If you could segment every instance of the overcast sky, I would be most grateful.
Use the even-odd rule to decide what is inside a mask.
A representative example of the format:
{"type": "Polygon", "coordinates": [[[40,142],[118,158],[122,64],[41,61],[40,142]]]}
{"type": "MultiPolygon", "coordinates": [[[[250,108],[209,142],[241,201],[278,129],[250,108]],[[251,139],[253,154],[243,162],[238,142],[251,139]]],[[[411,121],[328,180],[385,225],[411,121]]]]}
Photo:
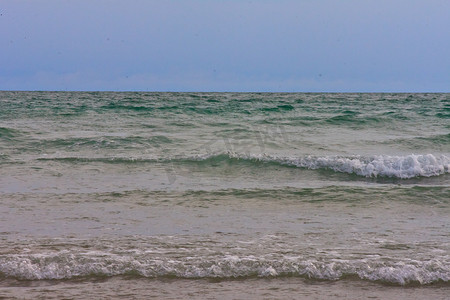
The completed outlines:
{"type": "Polygon", "coordinates": [[[157,1],[111,0],[28,0],[0,0],[0,90],[84,90],[201,91],[363,92],[450,92],[450,0],[445,0],[240,0],[161,0],[157,1]]]}

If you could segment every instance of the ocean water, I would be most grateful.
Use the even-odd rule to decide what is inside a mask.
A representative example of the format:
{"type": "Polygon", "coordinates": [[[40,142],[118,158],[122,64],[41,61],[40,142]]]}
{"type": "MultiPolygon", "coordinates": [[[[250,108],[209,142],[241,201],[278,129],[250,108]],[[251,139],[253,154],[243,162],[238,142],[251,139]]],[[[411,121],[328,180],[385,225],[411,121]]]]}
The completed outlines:
{"type": "Polygon", "coordinates": [[[68,298],[154,298],[291,299],[345,299],[349,298],[448,299],[450,286],[450,94],[328,94],[274,93],[157,93],[73,92],[0,92],[0,298],[50,299],[68,298]]]}

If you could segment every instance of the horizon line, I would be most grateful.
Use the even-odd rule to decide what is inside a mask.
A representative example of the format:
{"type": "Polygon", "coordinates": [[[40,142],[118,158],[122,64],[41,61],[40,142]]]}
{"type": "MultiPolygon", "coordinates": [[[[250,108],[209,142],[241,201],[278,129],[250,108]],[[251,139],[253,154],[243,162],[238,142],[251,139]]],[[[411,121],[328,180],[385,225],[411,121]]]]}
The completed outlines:
{"type": "Polygon", "coordinates": [[[103,93],[115,93],[113,92],[120,93],[255,93],[278,94],[282,93],[285,94],[292,94],[296,93],[311,94],[446,94],[450,93],[450,91],[445,92],[441,91],[200,91],[190,90],[182,91],[160,90],[37,90],[4,90],[0,89],[0,92],[67,92],[96,93],[94,92],[103,93]]]}

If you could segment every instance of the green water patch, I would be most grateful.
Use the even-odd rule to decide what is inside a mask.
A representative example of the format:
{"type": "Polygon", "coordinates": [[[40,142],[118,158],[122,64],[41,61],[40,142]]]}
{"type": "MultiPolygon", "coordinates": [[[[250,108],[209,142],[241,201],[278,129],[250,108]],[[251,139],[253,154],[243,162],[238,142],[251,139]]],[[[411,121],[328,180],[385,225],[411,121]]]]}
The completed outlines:
{"type": "Polygon", "coordinates": [[[110,102],[110,103],[101,107],[102,109],[107,110],[127,111],[142,112],[149,112],[154,110],[154,108],[152,107],[140,105],[130,105],[113,102],[110,102]]]}
{"type": "Polygon", "coordinates": [[[450,113],[446,113],[438,112],[440,113],[437,113],[434,115],[438,118],[443,119],[450,119],[450,113]]]}
{"type": "Polygon", "coordinates": [[[57,138],[59,139],[46,139],[33,141],[28,143],[29,147],[36,149],[44,149],[48,150],[55,149],[76,150],[85,149],[134,149],[136,148],[147,149],[147,147],[154,148],[160,148],[174,143],[176,140],[160,135],[156,135],[154,136],[145,137],[139,136],[117,137],[110,136],[92,137],[57,138]]]}
{"type": "Polygon", "coordinates": [[[0,127],[0,137],[3,138],[10,138],[14,137],[18,135],[18,131],[14,129],[2,127],[0,127]]]}
{"type": "Polygon", "coordinates": [[[383,201],[394,202],[405,202],[428,206],[433,205],[438,206],[450,204],[450,188],[446,187],[422,186],[418,186],[406,187],[402,186],[374,187],[342,186],[336,186],[332,185],[319,188],[292,188],[292,187],[264,189],[232,189],[209,191],[188,191],[183,193],[182,197],[194,199],[253,199],[259,201],[274,201],[278,203],[301,202],[309,202],[313,203],[326,202],[359,203],[374,203],[383,201]]]}
{"type": "Polygon", "coordinates": [[[293,106],[289,104],[283,104],[272,107],[265,107],[261,109],[264,112],[278,112],[291,111],[295,109],[294,106],[293,106]]]}
{"type": "Polygon", "coordinates": [[[325,120],[326,125],[327,124],[334,125],[343,125],[359,127],[359,126],[368,125],[378,124],[382,122],[381,118],[376,117],[372,117],[364,116],[358,117],[357,114],[346,114],[344,115],[340,115],[329,118],[325,120]]]}
{"type": "Polygon", "coordinates": [[[0,140],[11,141],[13,141],[21,137],[24,134],[20,131],[15,129],[4,127],[0,127],[0,140]]]}
{"type": "Polygon", "coordinates": [[[403,148],[409,149],[413,151],[421,152],[423,150],[427,150],[427,151],[431,149],[435,151],[445,151],[450,149],[450,134],[440,134],[426,137],[421,137],[401,138],[393,139],[382,142],[374,142],[374,146],[379,144],[396,146],[400,145],[403,148]]]}

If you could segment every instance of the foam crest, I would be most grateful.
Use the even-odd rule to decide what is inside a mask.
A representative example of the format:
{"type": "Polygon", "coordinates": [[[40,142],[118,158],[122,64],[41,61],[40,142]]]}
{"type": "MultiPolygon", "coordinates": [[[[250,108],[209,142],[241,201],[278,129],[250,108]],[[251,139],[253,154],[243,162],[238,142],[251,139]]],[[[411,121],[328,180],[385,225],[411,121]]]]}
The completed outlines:
{"type": "Polygon", "coordinates": [[[240,155],[231,153],[229,158],[246,159],[267,162],[274,162],[286,165],[310,169],[328,169],[337,172],[352,174],[367,177],[394,177],[404,179],[416,177],[429,177],[442,175],[450,172],[450,158],[444,155],[437,157],[431,154],[419,155],[412,154],[405,156],[399,156],[379,155],[370,157],[358,156],[345,157],[341,156],[312,156],[310,155],[302,157],[282,157],[266,155],[240,155]]]}
{"type": "Polygon", "coordinates": [[[88,276],[101,276],[132,275],[150,278],[162,277],[191,278],[220,278],[224,279],[256,277],[300,277],[324,280],[339,280],[346,276],[356,276],[363,280],[378,281],[401,285],[412,284],[429,284],[435,282],[450,282],[450,266],[439,260],[421,261],[382,261],[361,259],[355,260],[330,259],[326,260],[306,259],[299,257],[289,257],[269,258],[250,256],[243,256],[226,255],[221,257],[207,258],[196,256],[175,259],[171,258],[144,256],[125,256],[106,253],[86,254],[72,254],[62,252],[58,254],[46,255],[27,255],[5,256],[0,257],[0,277],[9,277],[30,280],[66,279],[88,276]]]}
{"type": "Polygon", "coordinates": [[[393,177],[405,179],[422,176],[425,177],[438,176],[449,172],[450,168],[450,159],[444,155],[437,157],[431,154],[421,155],[416,155],[413,154],[405,156],[394,156],[382,155],[370,157],[363,157],[359,156],[351,157],[339,157],[335,156],[325,157],[313,157],[309,156],[295,160],[287,160],[287,163],[291,163],[296,166],[314,169],[318,169],[322,168],[344,173],[355,174],[367,177],[393,177]]]}

